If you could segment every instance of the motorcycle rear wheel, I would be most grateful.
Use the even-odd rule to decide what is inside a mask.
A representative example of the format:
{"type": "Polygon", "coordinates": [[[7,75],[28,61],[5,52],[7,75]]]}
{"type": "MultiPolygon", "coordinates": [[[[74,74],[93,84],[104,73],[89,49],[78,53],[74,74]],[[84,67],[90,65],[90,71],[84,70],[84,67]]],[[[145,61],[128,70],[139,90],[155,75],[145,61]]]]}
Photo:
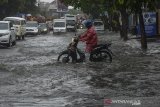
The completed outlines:
{"type": "Polygon", "coordinates": [[[111,53],[105,50],[102,50],[97,52],[92,52],[90,55],[90,59],[89,57],[90,61],[95,62],[97,62],[102,61],[111,63],[112,61],[112,57],[111,53]]]}

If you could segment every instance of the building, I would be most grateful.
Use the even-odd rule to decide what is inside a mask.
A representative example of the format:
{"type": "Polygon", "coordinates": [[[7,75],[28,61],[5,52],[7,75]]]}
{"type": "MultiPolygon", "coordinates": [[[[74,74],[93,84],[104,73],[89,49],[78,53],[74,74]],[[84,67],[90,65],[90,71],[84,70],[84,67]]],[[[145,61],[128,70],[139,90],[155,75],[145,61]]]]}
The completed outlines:
{"type": "Polygon", "coordinates": [[[59,15],[57,11],[57,1],[56,0],[52,2],[51,2],[47,10],[47,15],[48,17],[52,17],[57,18],[59,15]]]}
{"type": "Polygon", "coordinates": [[[64,13],[65,15],[68,11],[68,6],[66,6],[61,2],[59,1],[61,0],[52,0],[54,1],[50,3],[46,2],[41,2],[39,1],[38,5],[40,9],[40,11],[43,13],[41,14],[47,17],[52,17],[57,18],[64,17],[64,13]]]}

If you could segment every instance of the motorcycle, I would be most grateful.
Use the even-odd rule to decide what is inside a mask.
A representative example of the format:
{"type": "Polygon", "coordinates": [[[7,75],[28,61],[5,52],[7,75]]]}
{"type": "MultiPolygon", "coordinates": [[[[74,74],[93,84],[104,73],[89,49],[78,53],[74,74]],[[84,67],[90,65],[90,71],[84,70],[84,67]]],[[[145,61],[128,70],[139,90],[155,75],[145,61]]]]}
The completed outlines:
{"type": "MultiPolygon", "coordinates": [[[[85,60],[85,53],[83,52],[78,48],[77,47],[79,41],[79,37],[78,37],[75,35],[76,36],[72,38],[72,42],[68,45],[67,49],[61,52],[58,56],[57,61],[60,62],[67,63],[71,61],[72,62],[84,62],[85,60]]],[[[93,51],[91,51],[89,58],[90,61],[93,62],[106,61],[107,63],[107,61],[111,63],[112,61],[112,55],[113,55],[112,51],[108,48],[112,45],[109,43],[107,44],[100,44],[94,47],[93,51]]]]}

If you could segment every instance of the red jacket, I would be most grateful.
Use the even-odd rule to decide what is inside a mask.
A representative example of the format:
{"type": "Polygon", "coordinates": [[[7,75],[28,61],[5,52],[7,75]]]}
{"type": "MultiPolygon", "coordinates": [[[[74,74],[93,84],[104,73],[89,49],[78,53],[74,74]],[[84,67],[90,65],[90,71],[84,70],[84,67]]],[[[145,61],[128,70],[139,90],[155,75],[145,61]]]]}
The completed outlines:
{"type": "Polygon", "coordinates": [[[96,46],[98,41],[97,34],[94,28],[95,27],[90,27],[92,28],[87,29],[86,33],[81,36],[80,35],[80,40],[84,42],[86,42],[86,51],[91,52],[93,50],[94,46],[96,46]]]}

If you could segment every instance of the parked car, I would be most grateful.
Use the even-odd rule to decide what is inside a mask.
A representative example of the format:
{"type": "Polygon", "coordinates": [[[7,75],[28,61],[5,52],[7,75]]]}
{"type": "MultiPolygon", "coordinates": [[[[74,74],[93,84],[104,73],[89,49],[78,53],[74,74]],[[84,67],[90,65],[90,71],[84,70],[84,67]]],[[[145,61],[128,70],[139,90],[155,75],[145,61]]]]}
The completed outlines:
{"type": "Polygon", "coordinates": [[[77,30],[76,21],[74,20],[67,20],[66,23],[67,31],[76,31],[77,30]]]}
{"type": "Polygon", "coordinates": [[[16,33],[15,35],[13,24],[9,21],[0,21],[0,45],[4,45],[8,47],[10,47],[16,44],[16,33]]]}
{"type": "Polygon", "coordinates": [[[41,34],[47,34],[49,31],[48,27],[46,23],[39,23],[39,27],[41,34]]]}
{"type": "Polygon", "coordinates": [[[40,33],[39,26],[38,22],[36,21],[27,21],[26,26],[26,35],[38,35],[40,33]]]}
{"type": "Polygon", "coordinates": [[[56,33],[61,33],[61,32],[65,33],[67,31],[66,24],[66,20],[64,19],[54,19],[53,24],[53,34],[56,33]]]}
{"type": "Polygon", "coordinates": [[[14,27],[14,29],[16,36],[19,40],[22,39],[24,39],[26,34],[26,20],[24,18],[16,17],[6,17],[2,20],[7,21],[11,21],[14,27]]]}
{"type": "Polygon", "coordinates": [[[104,33],[105,30],[103,21],[99,19],[98,19],[94,21],[93,24],[95,28],[95,29],[97,32],[98,33],[104,33]]]}

